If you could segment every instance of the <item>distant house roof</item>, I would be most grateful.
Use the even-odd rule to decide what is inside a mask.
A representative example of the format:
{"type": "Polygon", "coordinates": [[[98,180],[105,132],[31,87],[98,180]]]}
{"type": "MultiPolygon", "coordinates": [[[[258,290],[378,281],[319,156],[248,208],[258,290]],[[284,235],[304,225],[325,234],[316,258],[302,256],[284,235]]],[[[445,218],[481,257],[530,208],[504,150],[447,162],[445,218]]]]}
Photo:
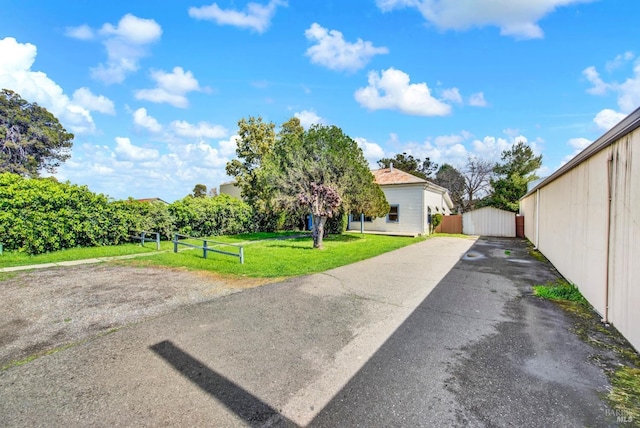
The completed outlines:
{"type": "Polygon", "coordinates": [[[160,202],[169,205],[169,203],[159,198],[155,197],[153,198],[147,198],[135,199],[139,202],[160,202]]]}
{"type": "Polygon", "coordinates": [[[385,168],[383,169],[373,170],[370,172],[374,175],[375,183],[381,186],[402,185],[423,185],[427,188],[440,192],[444,196],[445,202],[450,209],[453,208],[453,203],[447,189],[431,182],[403,171],[396,168],[385,168]]]}
{"type": "Polygon", "coordinates": [[[414,184],[421,183],[426,184],[428,181],[421,178],[405,172],[396,168],[385,168],[371,171],[375,178],[375,183],[379,185],[409,184],[414,184]]]}

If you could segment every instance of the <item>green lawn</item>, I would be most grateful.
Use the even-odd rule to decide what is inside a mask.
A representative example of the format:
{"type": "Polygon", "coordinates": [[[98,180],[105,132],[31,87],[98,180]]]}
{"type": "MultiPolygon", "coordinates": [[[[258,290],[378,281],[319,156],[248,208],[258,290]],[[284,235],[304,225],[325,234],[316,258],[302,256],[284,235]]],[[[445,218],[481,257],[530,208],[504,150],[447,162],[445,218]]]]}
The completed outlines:
{"type": "MultiPolygon", "coordinates": [[[[132,243],[115,246],[87,247],[81,247],[73,248],[32,256],[21,252],[5,251],[0,257],[0,268],[16,266],[51,263],[76,260],[125,255],[154,252],[156,251],[156,243],[146,243],[144,247],[132,243]]],[[[168,250],[172,248],[171,242],[161,242],[161,250],[168,250]]]]}
{"type": "MultiPolygon", "coordinates": [[[[130,260],[125,263],[147,266],[163,266],[185,268],[191,270],[203,270],[228,275],[255,277],[277,277],[294,276],[319,272],[365,259],[415,243],[422,241],[423,237],[415,238],[372,235],[345,234],[327,237],[324,241],[324,249],[320,250],[313,249],[311,237],[282,240],[261,241],[244,245],[245,264],[240,265],[238,258],[209,252],[208,259],[203,259],[201,250],[182,250],[178,253],[162,253],[140,259],[130,260]]],[[[236,241],[249,241],[248,236],[236,241]]],[[[220,240],[220,236],[211,239],[220,240]]]]}

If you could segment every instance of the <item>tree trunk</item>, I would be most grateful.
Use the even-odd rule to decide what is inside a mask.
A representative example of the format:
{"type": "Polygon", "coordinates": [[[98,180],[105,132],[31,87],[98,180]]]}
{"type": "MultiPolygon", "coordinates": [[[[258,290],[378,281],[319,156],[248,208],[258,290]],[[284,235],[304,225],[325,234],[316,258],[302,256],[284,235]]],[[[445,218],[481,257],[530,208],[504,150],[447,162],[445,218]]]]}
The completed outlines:
{"type": "Polygon", "coordinates": [[[324,227],[328,217],[324,217],[313,215],[313,248],[323,249],[322,245],[324,233],[324,227]]]}

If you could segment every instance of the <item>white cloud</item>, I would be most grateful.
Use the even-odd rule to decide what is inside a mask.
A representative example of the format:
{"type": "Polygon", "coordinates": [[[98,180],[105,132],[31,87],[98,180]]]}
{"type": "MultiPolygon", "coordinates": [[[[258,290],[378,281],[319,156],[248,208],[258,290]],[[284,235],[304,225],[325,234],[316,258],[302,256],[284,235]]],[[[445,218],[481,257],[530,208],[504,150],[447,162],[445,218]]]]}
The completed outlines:
{"type": "Polygon", "coordinates": [[[640,106],[640,62],[634,66],[634,76],[627,79],[621,84],[614,86],[618,93],[618,104],[622,112],[629,113],[640,106]]]}
{"type": "Polygon", "coordinates": [[[220,138],[225,137],[228,133],[227,129],[219,125],[215,125],[205,122],[200,122],[195,125],[185,121],[172,121],[171,126],[176,135],[183,137],[198,138],[220,138]]]}
{"type": "Polygon", "coordinates": [[[442,99],[451,102],[460,104],[464,101],[463,100],[458,88],[453,88],[449,89],[445,89],[443,90],[441,95],[442,99]]]}
{"type": "Polygon", "coordinates": [[[83,87],[76,90],[73,95],[73,102],[85,108],[90,111],[96,111],[104,114],[115,115],[115,109],[113,101],[102,95],[97,96],[92,93],[89,88],[83,87]]]}
{"type": "Polygon", "coordinates": [[[370,167],[377,167],[377,161],[385,157],[384,151],[380,145],[368,141],[364,138],[356,137],[354,140],[362,150],[365,158],[369,163],[370,167]]]}
{"type": "Polygon", "coordinates": [[[594,66],[591,66],[583,70],[583,74],[587,79],[593,86],[586,91],[589,93],[595,95],[603,95],[606,93],[610,86],[604,82],[601,78],[599,74],[594,66]]]}
{"type": "Polygon", "coordinates": [[[607,62],[605,68],[610,72],[621,67],[625,64],[634,59],[635,57],[634,52],[628,51],[618,55],[612,60],[607,62]]]}
{"type": "Polygon", "coordinates": [[[67,27],[65,33],[69,37],[81,40],[92,40],[95,36],[95,32],[87,25],[86,24],[76,27],[67,27]]]}
{"type": "Polygon", "coordinates": [[[568,145],[577,150],[580,151],[587,147],[588,146],[592,143],[592,141],[585,138],[573,138],[568,141],[568,145]]]}
{"type": "Polygon", "coordinates": [[[0,87],[15,91],[24,99],[30,102],[37,102],[57,117],[64,127],[76,134],[87,134],[95,131],[95,125],[89,110],[71,99],[66,95],[61,87],[52,80],[43,72],[30,70],[37,55],[37,49],[35,45],[28,43],[18,43],[15,38],[8,37],[0,40],[0,87]]]}
{"type": "Polygon", "coordinates": [[[218,145],[220,154],[226,157],[230,157],[236,154],[237,142],[241,138],[237,135],[233,135],[227,140],[223,140],[219,141],[218,145]]]}
{"type": "Polygon", "coordinates": [[[271,0],[268,4],[264,5],[252,2],[248,3],[245,11],[239,11],[231,9],[221,9],[216,2],[208,6],[196,7],[191,7],[188,12],[191,17],[196,19],[213,21],[220,25],[229,25],[241,28],[246,28],[251,29],[259,33],[265,32],[269,26],[278,6],[287,6],[287,2],[283,0],[271,0]]]}
{"type": "Polygon", "coordinates": [[[314,22],[305,32],[306,39],[317,43],[307,49],[306,55],[311,58],[311,62],[328,68],[333,70],[354,72],[362,68],[370,61],[373,56],[381,54],[386,54],[390,51],[385,47],[376,47],[369,41],[363,41],[359,37],[355,43],[346,42],[341,31],[333,30],[329,30],[314,22]]]}
{"type": "Polygon", "coordinates": [[[116,145],[114,150],[119,160],[130,161],[134,162],[149,161],[157,159],[159,156],[158,150],[145,148],[133,145],[128,137],[115,137],[116,145]]]}
{"type": "Polygon", "coordinates": [[[82,40],[90,40],[99,36],[107,51],[107,62],[99,64],[90,70],[92,77],[107,84],[120,83],[125,80],[127,74],[137,71],[139,67],[139,60],[147,54],[147,46],[159,40],[162,34],[161,26],[155,20],[140,18],[130,14],[125,14],[116,25],[105,23],[97,32],[86,25],[75,27],[67,27],[66,36],[82,40]]]}
{"type": "Polygon", "coordinates": [[[605,130],[609,130],[619,122],[627,116],[622,113],[617,112],[611,109],[603,109],[594,117],[593,121],[600,129],[605,130]]]}
{"type": "Polygon", "coordinates": [[[304,111],[294,113],[294,117],[298,118],[302,127],[308,129],[311,125],[316,124],[325,124],[326,122],[325,120],[314,112],[313,111],[303,110],[304,111]]]}
{"type": "Polygon", "coordinates": [[[416,8],[426,20],[440,30],[465,30],[475,27],[495,26],[499,28],[502,35],[523,39],[543,38],[544,33],[537,23],[543,18],[553,12],[559,7],[588,2],[593,0],[450,0],[377,0],[377,4],[380,9],[386,12],[397,8],[408,7],[416,8]]]}
{"type": "Polygon", "coordinates": [[[75,146],[71,159],[63,164],[56,175],[57,179],[86,184],[93,191],[103,193],[118,198],[137,197],[160,197],[165,200],[170,201],[181,198],[190,193],[196,183],[203,183],[211,187],[229,179],[225,174],[224,166],[229,159],[221,156],[217,149],[202,142],[195,144],[169,146],[168,152],[162,154],[152,149],[146,149],[132,145],[128,138],[123,138],[118,147],[119,153],[107,146],[84,144],[75,146]],[[141,150],[151,150],[146,157],[141,150]]]}
{"type": "Polygon", "coordinates": [[[354,95],[357,102],[364,107],[370,110],[376,110],[385,109],[398,110],[406,114],[424,116],[445,116],[451,112],[451,106],[433,97],[426,83],[411,84],[409,75],[400,70],[390,68],[379,73],[372,70],[368,76],[368,86],[357,90],[354,95]]]}
{"type": "Polygon", "coordinates": [[[201,91],[198,81],[194,77],[191,71],[184,71],[182,67],[175,67],[170,74],[161,70],[152,71],[151,75],[152,79],[156,81],[157,87],[152,89],[143,89],[135,91],[135,98],[150,101],[156,103],[167,103],[179,108],[183,108],[187,107],[189,103],[186,94],[193,91],[201,91]]]}
{"type": "MultiPolygon", "coordinates": [[[[570,154],[565,156],[561,161],[559,167],[563,166],[593,142],[585,138],[573,138],[568,140],[567,144],[575,150],[570,154]]],[[[542,174],[538,173],[538,175],[543,176],[542,174]]]]}
{"type": "Polygon", "coordinates": [[[512,144],[507,140],[503,138],[498,138],[491,136],[486,136],[481,140],[477,139],[472,142],[473,151],[481,158],[493,161],[497,161],[500,159],[502,152],[511,148],[512,144]]]}
{"type": "Polygon", "coordinates": [[[484,96],[483,92],[473,93],[469,98],[469,105],[471,106],[480,107],[484,107],[488,106],[488,104],[485,99],[484,96]]]}
{"type": "Polygon", "coordinates": [[[162,132],[163,127],[156,119],[148,114],[146,108],[140,108],[133,112],[134,124],[139,127],[146,129],[150,132],[156,134],[162,132]]]}

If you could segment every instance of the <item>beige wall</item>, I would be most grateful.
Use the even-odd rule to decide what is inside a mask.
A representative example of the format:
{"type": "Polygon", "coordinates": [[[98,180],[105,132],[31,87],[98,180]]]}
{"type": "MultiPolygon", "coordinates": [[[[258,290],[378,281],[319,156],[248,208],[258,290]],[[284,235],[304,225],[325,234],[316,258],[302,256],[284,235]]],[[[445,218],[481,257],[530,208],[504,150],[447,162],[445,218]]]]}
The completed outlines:
{"type": "Polygon", "coordinates": [[[236,182],[232,182],[228,183],[224,183],[220,185],[220,188],[219,193],[222,194],[226,194],[230,196],[234,197],[238,199],[242,199],[241,195],[241,191],[239,187],[234,183],[236,182]]]}
{"type": "MultiPolygon", "coordinates": [[[[399,223],[388,222],[387,217],[377,218],[370,222],[365,222],[364,226],[366,231],[374,231],[398,233],[417,233],[422,234],[427,232],[426,221],[426,209],[424,208],[423,185],[396,185],[392,186],[383,186],[382,189],[390,205],[399,205],[399,223]]],[[[360,222],[358,218],[354,218],[349,225],[350,230],[360,230],[360,222]]]]}
{"type": "Polygon", "coordinates": [[[576,285],[598,312],[603,315],[607,314],[610,321],[636,348],[640,348],[640,129],[636,129],[526,197],[521,202],[521,211],[525,216],[525,234],[554,265],[563,276],[576,285]],[[612,193],[611,217],[609,221],[609,158],[613,159],[611,166],[611,185],[612,193]],[[609,289],[607,293],[607,272],[609,276],[609,289]]]}

